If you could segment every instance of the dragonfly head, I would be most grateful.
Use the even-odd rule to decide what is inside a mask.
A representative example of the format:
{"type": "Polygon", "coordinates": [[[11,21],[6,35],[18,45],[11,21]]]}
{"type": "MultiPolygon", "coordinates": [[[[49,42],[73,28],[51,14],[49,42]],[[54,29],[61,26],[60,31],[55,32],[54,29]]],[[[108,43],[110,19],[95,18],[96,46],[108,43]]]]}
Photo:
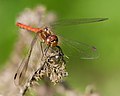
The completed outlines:
{"type": "Polygon", "coordinates": [[[53,47],[57,46],[58,42],[58,37],[55,35],[51,35],[49,36],[48,36],[46,41],[47,45],[51,46],[49,47],[53,47]]]}

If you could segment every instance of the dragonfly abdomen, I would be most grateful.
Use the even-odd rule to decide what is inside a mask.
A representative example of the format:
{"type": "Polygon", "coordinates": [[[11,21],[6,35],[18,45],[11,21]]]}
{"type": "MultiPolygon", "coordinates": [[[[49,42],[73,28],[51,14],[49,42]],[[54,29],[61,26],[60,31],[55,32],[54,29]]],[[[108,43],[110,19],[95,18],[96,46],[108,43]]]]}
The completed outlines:
{"type": "Polygon", "coordinates": [[[25,25],[21,23],[17,22],[16,25],[21,28],[24,29],[25,29],[29,31],[36,32],[34,33],[40,32],[43,30],[40,28],[34,28],[30,26],[25,25]]]}

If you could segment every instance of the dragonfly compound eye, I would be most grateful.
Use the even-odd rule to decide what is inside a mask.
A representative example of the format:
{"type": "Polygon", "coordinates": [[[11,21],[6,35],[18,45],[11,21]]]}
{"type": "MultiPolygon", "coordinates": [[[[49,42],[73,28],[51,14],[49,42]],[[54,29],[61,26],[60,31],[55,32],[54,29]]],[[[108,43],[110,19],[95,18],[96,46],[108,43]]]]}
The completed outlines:
{"type": "Polygon", "coordinates": [[[49,46],[53,47],[57,46],[58,42],[58,39],[56,35],[50,35],[49,37],[48,35],[47,41],[46,41],[49,46]]]}

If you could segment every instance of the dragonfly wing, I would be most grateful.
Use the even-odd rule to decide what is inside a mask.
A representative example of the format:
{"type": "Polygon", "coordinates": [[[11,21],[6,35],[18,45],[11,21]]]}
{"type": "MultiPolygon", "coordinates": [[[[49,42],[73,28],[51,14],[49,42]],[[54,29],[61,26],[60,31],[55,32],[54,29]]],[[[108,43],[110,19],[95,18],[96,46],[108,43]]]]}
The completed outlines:
{"type": "Polygon", "coordinates": [[[20,77],[21,71],[23,74],[22,69],[23,71],[23,67],[25,67],[24,61],[25,63],[24,59],[26,58],[24,58],[20,64],[20,66],[18,68],[17,72],[15,74],[14,78],[14,82],[16,86],[21,85],[20,82],[20,81],[21,75],[20,77]]]}
{"type": "Polygon", "coordinates": [[[74,53],[77,57],[78,55],[80,59],[95,59],[99,57],[99,55],[96,48],[93,46],[91,46],[87,44],[80,42],[74,41],[63,39],[61,43],[62,43],[63,50],[65,54],[69,57],[71,57],[74,53]]]}
{"type": "Polygon", "coordinates": [[[83,18],[79,19],[67,19],[63,20],[65,19],[58,20],[54,23],[49,25],[53,26],[54,29],[54,26],[64,26],[77,25],[87,23],[91,23],[104,21],[108,19],[109,18],[83,18]]]}
{"type": "Polygon", "coordinates": [[[14,77],[14,80],[15,84],[21,86],[25,84],[26,78],[27,77],[26,74],[27,76],[26,71],[27,71],[29,62],[33,48],[34,44],[35,44],[37,39],[37,34],[33,39],[31,43],[31,46],[28,54],[27,55],[22,61],[19,67],[18,68],[18,69],[14,77]]]}

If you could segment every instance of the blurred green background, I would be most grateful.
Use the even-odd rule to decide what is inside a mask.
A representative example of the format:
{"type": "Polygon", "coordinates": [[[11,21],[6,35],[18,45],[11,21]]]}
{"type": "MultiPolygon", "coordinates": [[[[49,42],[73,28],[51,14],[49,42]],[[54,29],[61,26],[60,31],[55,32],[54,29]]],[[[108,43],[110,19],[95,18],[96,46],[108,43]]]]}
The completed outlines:
{"type": "MultiPolygon", "coordinates": [[[[14,0],[0,0],[0,68],[4,67],[5,63],[9,58],[10,54],[12,51],[14,47],[13,47],[16,41],[18,32],[16,27],[15,24],[16,16],[17,16],[19,12],[23,11],[25,7],[33,8],[37,5],[42,4],[46,6],[48,10],[48,11],[52,11],[56,13],[61,18],[70,18],[91,17],[108,17],[109,19],[110,20],[104,22],[91,24],[86,24],[72,27],[74,28],[74,32],[68,32],[70,33],[68,37],[78,41],[86,42],[87,44],[91,44],[96,46],[100,54],[100,55],[99,59],[93,60],[81,60],[77,63],[76,60],[73,55],[73,59],[71,62],[67,64],[67,70],[69,71],[69,75],[67,79],[68,82],[70,82],[71,86],[81,91],[82,90],[83,91],[88,84],[94,84],[98,87],[97,88],[102,96],[119,96],[120,92],[120,50],[120,43],[119,45],[120,39],[120,11],[119,13],[120,5],[120,1],[118,0],[66,0],[14,0]]],[[[69,34],[64,32],[63,32],[64,37],[65,36],[69,34]]]]}

